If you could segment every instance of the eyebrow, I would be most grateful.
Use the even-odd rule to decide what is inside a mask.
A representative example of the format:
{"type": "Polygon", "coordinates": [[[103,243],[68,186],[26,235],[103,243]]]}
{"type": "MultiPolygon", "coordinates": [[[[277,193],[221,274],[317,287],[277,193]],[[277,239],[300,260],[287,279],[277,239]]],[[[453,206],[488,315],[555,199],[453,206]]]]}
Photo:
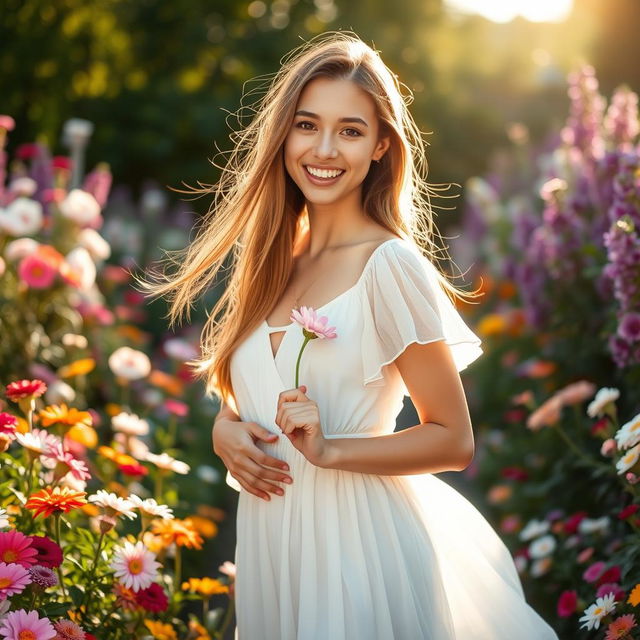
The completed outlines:
{"type": "MultiPolygon", "coordinates": [[[[368,127],[368,125],[362,118],[353,116],[354,117],[345,117],[340,119],[339,122],[352,123],[358,123],[368,127]]],[[[318,115],[308,111],[303,110],[299,110],[294,114],[297,116],[303,116],[310,117],[315,119],[319,119],[318,115]]]]}

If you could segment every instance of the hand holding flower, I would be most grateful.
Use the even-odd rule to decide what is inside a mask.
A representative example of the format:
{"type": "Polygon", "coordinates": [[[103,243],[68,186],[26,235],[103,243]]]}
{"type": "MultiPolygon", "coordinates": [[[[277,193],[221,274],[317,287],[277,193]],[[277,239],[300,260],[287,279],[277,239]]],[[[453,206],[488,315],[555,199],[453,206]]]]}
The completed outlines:
{"type": "Polygon", "coordinates": [[[305,384],[298,387],[280,392],[278,400],[278,407],[275,422],[289,439],[295,448],[299,450],[309,462],[320,467],[324,467],[329,455],[330,442],[324,438],[317,404],[305,395],[307,390],[305,384]]]}

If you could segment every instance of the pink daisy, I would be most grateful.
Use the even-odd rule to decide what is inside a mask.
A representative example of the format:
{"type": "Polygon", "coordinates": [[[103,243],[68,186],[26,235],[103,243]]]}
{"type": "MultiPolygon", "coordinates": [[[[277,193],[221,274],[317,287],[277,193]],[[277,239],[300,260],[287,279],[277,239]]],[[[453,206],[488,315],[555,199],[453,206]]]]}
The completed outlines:
{"type": "Polygon", "coordinates": [[[15,594],[22,592],[27,585],[32,582],[29,572],[21,564],[0,562],[0,601],[15,594]]]}
{"type": "Polygon", "coordinates": [[[50,287],[53,283],[58,272],[56,268],[40,255],[36,254],[32,254],[23,258],[18,267],[18,274],[21,280],[26,283],[29,287],[36,289],[45,289],[50,287]]]}
{"type": "Polygon", "coordinates": [[[125,540],[123,547],[115,547],[114,556],[110,566],[114,570],[116,578],[125,586],[137,592],[150,586],[155,579],[157,574],[157,569],[162,565],[155,561],[155,554],[148,550],[140,540],[134,544],[125,540]]]}
{"type": "Polygon", "coordinates": [[[55,466],[61,466],[63,471],[62,475],[69,473],[78,480],[85,481],[91,478],[87,465],[82,461],[77,459],[69,452],[64,450],[61,442],[56,442],[55,444],[51,444],[48,449],[42,456],[49,458],[57,463],[55,466]]]}
{"type": "Polygon", "coordinates": [[[83,629],[79,625],[69,620],[63,619],[55,622],[54,627],[57,633],[54,640],[85,640],[86,635],[83,629]]]}
{"type": "Polygon", "coordinates": [[[11,439],[15,439],[15,434],[18,421],[16,417],[6,412],[0,412],[0,434],[9,436],[11,439]]]}
{"type": "Polygon", "coordinates": [[[37,551],[31,545],[31,541],[29,537],[16,530],[12,530],[5,532],[0,532],[0,561],[7,563],[16,563],[28,567],[36,563],[37,551]]]}
{"type": "Polygon", "coordinates": [[[335,331],[335,327],[328,327],[328,316],[322,316],[318,317],[316,310],[311,307],[302,306],[300,309],[293,309],[290,318],[293,321],[301,325],[305,333],[305,337],[312,339],[316,338],[327,339],[331,339],[337,337],[337,333],[335,331]]]}
{"type": "Polygon", "coordinates": [[[9,612],[1,622],[0,635],[4,636],[7,640],[51,640],[56,636],[56,632],[48,618],[39,618],[37,611],[32,611],[28,612],[21,608],[20,610],[9,612]]]}
{"type": "Polygon", "coordinates": [[[19,381],[13,382],[6,386],[6,394],[9,399],[17,403],[21,399],[41,397],[48,387],[42,380],[37,379],[31,380],[24,379],[19,381]]]}

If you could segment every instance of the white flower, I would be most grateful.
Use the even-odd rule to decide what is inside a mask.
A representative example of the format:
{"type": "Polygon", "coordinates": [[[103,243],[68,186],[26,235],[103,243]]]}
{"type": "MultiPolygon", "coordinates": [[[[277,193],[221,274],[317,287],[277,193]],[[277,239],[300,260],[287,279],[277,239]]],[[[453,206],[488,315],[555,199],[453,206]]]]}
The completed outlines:
{"type": "Polygon", "coordinates": [[[637,414],[636,416],[626,423],[621,426],[614,436],[617,442],[619,449],[627,449],[639,443],[640,443],[640,414],[637,414]]]}
{"type": "Polygon", "coordinates": [[[146,377],[151,372],[151,363],[147,355],[140,351],[125,346],[119,348],[111,354],[108,360],[109,367],[116,376],[130,380],[137,380],[146,377]]]}
{"type": "Polygon", "coordinates": [[[22,176],[12,180],[8,187],[11,192],[21,196],[30,197],[37,191],[37,182],[28,176],[22,176]]]}
{"type": "Polygon", "coordinates": [[[605,616],[614,611],[616,606],[614,593],[610,593],[603,597],[597,598],[596,602],[588,607],[584,612],[584,615],[578,620],[583,623],[580,628],[586,626],[588,630],[593,628],[598,629],[601,621],[605,616]]]}
{"type": "Polygon", "coordinates": [[[43,222],[43,213],[41,204],[38,202],[29,198],[22,197],[18,197],[9,204],[4,210],[0,210],[0,229],[13,236],[28,236],[36,233],[42,228],[43,222]]]}
{"type": "Polygon", "coordinates": [[[40,245],[36,240],[26,237],[22,237],[14,240],[7,245],[4,252],[6,259],[10,262],[15,262],[35,252],[40,245]]]}
{"type": "Polygon", "coordinates": [[[544,534],[549,530],[550,526],[549,521],[532,519],[521,531],[519,535],[520,540],[527,541],[544,534]]]}
{"type": "Polygon", "coordinates": [[[134,505],[129,499],[118,496],[101,489],[94,494],[88,497],[88,501],[96,504],[102,507],[107,511],[107,515],[123,515],[131,519],[137,518],[137,513],[133,512],[134,505]]]}
{"type": "Polygon", "coordinates": [[[60,212],[63,216],[73,221],[80,226],[94,226],[101,218],[101,211],[100,206],[93,195],[81,189],[76,189],[71,190],[64,200],[59,205],[60,212]]]}
{"type": "Polygon", "coordinates": [[[126,412],[121,412],[112,418],[111,422],[114,430],[126,434],[126,435],[137,436],[145,435],[149,433],[149,425],[147,421],[138,417],[137,414],[130,414],[126,412]]]}
{"type": "Polygon", "coordinates": [[[547,573],[550,569],[552,565],[552,560],[549,556],[542,558],[538,559],[532,562],[530,569],[530,573],[532,577],[539,577],[547,573]]]}
{"type": "Polygon", "coordinates": [[[640,455],[640,443],[632,448],[616,462],[616,467],[618,475],[620,475],[628,470],[635,465],[640,455]]]}
{"type": "Polygon", "coordinates": [[[596,394],[594,398],[587,407],[587,414],[592,418],[601,416],[604,412],[605,407],[608,403],[613,402],[618,399],[620,394],[619,390],[615,388],[603,387],[596,394]]]}
{"type": "Polygon", "coordinates": [[[578,525],[578,532],[582,534],[599,533],[605,533],[608,529],[610,525],[610,519],[607,515],[597,519],[583,518],[578,525]]]}
{"type": "Polygon", "coordinates": [[[65,333],[62,337],[62,344],[67,347],[73,347],[81,349],[87,348],[88,344],[88,340],[84,335],[80,334],[69,333],[65,333]]]}
{"type": "Polygon", "coordinates": [[[45,394],[45,399],[48,404],[59,404],[63,403],[72,404],[76,397],[76,391],[67,383],[61,380],[56,380],[49,384],[45,394]]]}
{"type": "Polygon", "coordinates": [[[556,541],[553,535],[548,534],[534,540],[529,546],[529,554],[530,558],[535,559],[543,558],[553,553],[556,547],[556,541]]]}
{"type": "Polygon", "coordinates": [[[185,340],[178,338],[172,338],[167,340],[166,340],[163,346],[165,352],[168,357],[181,361],[186,361],[197,357],[198,353],[195,347],[190,343],[185,340]]]}
{"type": "Polygon", "coordinates": [[[165,505],[158,504],[152,497],[144,500],[138,496],[133,494],[128,497],[128,498],[136,508],[145,514],[154,517],[159,517],[163,519],[173,519],[174,517],[172,509],[165,505]]]}
{"type": "Polygon", "coordinates": [[[185,474],[189,472],[190,468],[188,464],[177,460],[165,453],[158,455],[151,453],[147,453],[146,460],[155,464],[159,469],[170,470],[176,473],[185,474]]]}
{"type": "Polygon", "coordinates": [[[109,258],[111,254],[111,245],[94,229],[90,228],[86,228],[81,230],[78,237],[79,244],[87,250],[93,259],[97,262],[103,261],[109,258]]]}
{"type": "Polygon", "coordinates": [[[48,452],[51,447],[61,442],[59,438],[53,434],[43,429],[34,428],[30,431],[25,433],[15,432],[16,441],[25,448],[38,454],[43,454],[48,452]]]}
{"type": "Polygon", "coordinates": [[[123,433],[116,433],[114,435],[114,439],[120,446],[121,444],[120,450],[127,450],[130,455],[138,460],[144,461],[149,451],[149,448],[144,441],[134,436],[128,436],[123,433]]]}
{"type": "Polygon", "coordinates": [[[2,508],[0,508],[0,529],[8,528],[9,524],[9,518],[6,509],[2,508]]]}
{"type": "Polygon", "coordinates": [[[116,577],[124,586],[137,592],[150,586],[157,576],[157,570],[162,565],[155,560],[156,555],[147,549],[141,541],[134,544],[125,540],[123,546],[114,548],[114,556],[110,565],[114,571],[116,577]]]}
{"type": "Polygon", "coordinates": [[[89,252],[83,247],[76,247],[69,252],[65,257],[66,262],[79,277],[79,288],[84,291],[89,290],[95,283],[97,272],[95,264],[89,252]]]}

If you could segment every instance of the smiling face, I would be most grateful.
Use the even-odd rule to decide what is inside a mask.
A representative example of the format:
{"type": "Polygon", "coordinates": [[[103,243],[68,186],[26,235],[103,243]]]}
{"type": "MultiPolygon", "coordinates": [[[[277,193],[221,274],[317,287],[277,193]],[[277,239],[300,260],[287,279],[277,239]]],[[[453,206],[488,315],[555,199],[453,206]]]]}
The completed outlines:
{"type": "Polygon", "coordinates": [[[379,124],[374,102],[367,93],[350,80],[318,77],[308,83],[301,93],[291,128],[284,143],[284,158],[286,170],[305,196],[307,203],[319,205],[353,201],[354,206],[360,206],[362,183],[369,171],[372,162],[381,159],[389,145],[389,138],[379,139],[379,124]]]}

